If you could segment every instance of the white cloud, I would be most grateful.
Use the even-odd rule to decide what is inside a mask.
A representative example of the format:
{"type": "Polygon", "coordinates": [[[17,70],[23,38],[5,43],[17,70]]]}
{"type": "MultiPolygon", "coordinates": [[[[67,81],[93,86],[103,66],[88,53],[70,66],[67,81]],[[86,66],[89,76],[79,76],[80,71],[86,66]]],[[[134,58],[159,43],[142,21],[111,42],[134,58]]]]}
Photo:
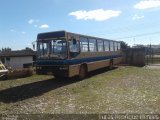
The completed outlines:
{"type": "Polygon", "coordinates": [[[160,7],[160,0],[144,0],[142,1],[141,1],[134,6],[134,8],[139,9],[144,9],[155,8],[160,7]]]}
{"type": "Polygon", "coordinates": [[[131,18],[134,20],[139,20],[144,18],[144,16],[141,16],[136,14],[131,18]]]}
{"type": "Polygon", "coordinates": [[[50,27],[49,26],[49,25],[45,24],[41,25],[39,28],[45,29],[50,27]]]}
{"type": "Polygon", "coordinates": [[[20,33],[25,34],[27,33],[23,31],[20,33]]]}
{"type": "Polygon", "coordinates": [[[29,24],[33,24],[34,23],[34,19],[30,19],[28,22],[29,24]]]}
{"type": "Polygon", "coordinates": [[[37,19],[30,19],[28,22],[29,24],[38,23],[40,21],[37,19]]]}
{"type": "Polygon", "coordinates": [[[18,31],[14,29],[10,29],[10,32],[21,34],[26,34],[26,32],[22,31],[18,31]]]}
{"type": "Polygon", "coordinates": [[[13,29],[11,29],[10,32],[17,32],[13,29]]]}
{"type": "Polygon", "coordinates": [[[35,28],[39,27],[37,26],[39,25],[34,25],[35,28]]]}
{"type": "Polygon", "coordinates": [[[69,15],[77,17],[75,18],[79,20],[81,19],[85,20],[89,20],[104,21],[110,19],[110,18],[119,16],[121,13],[121,11],[108,10],[98,9],[97,10],[93,10],[89,11],[82,10],[69,13],[69,15]]]}

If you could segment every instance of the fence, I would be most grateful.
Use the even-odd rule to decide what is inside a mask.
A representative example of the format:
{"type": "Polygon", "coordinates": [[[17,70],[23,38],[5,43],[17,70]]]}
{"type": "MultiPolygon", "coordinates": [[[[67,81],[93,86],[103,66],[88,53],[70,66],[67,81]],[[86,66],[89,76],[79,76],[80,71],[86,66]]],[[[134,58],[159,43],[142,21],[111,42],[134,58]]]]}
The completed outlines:
{"type": "Polygon", "coordinates": [[[160,51],[157,50],[151,47],[147,47],[146,49],[146,53],[145,60],[146,65],[156,64],[160,64],[160,51]]]}
{"type": "Polygon", "coordinates": [[[145,49],[143,48],[129,48],[123,51],[123,63],[135,66],[144,66],[145,64],[145,49]]]}

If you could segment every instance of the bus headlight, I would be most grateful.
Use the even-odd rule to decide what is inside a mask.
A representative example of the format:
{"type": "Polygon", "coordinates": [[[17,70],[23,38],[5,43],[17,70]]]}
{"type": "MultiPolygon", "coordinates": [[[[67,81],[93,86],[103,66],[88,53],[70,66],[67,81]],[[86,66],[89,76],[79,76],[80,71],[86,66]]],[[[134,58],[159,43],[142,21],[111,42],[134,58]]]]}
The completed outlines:
{"type": "Polygon", "coordinates": [[[68,70],[68,66],[60,66],[60,68],[58,69],[63,70],[68,70]]]}
{"type": "Polygon", "coordinates": [[[41,70],[41,67],[36,67],[37,70],[41,70]]]}

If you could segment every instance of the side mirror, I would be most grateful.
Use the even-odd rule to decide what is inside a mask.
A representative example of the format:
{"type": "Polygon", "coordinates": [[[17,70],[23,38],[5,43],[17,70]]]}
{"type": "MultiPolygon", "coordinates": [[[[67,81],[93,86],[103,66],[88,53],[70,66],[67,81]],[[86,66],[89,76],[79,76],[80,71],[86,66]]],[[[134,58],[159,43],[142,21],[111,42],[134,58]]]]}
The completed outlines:
{"type": "Polygon", "coordinates": [[[33,48],[35,51],[35,44],[33,44],[33,48]]]}
{"type": "Polygon", "coordinates": [[[32,46],[35,51],[35,42],[32,42],[32,46]]]}

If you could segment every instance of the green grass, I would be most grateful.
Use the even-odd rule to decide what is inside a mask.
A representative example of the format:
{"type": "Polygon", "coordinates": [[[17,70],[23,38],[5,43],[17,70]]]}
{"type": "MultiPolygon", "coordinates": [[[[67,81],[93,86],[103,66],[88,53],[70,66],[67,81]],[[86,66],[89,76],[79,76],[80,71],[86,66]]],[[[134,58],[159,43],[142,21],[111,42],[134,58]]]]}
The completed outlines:
{"type": "Polygon", "coordinates": [[[120,67],[116,69],[109,71],[101,70],[98,72],[91,73],[90,77],[89,77],[79,82],[77,78],[68,79],[70,80],[59,81],[55,80],[52,76],[41,76],[35,75],[31,77],[20,79],[0,81],[0,112],[3,113],[65,113],[160,113],[160,105],[159,107],[160,99],[160,70],[148,69],[136,67],[125,67],[120,67]]]}

